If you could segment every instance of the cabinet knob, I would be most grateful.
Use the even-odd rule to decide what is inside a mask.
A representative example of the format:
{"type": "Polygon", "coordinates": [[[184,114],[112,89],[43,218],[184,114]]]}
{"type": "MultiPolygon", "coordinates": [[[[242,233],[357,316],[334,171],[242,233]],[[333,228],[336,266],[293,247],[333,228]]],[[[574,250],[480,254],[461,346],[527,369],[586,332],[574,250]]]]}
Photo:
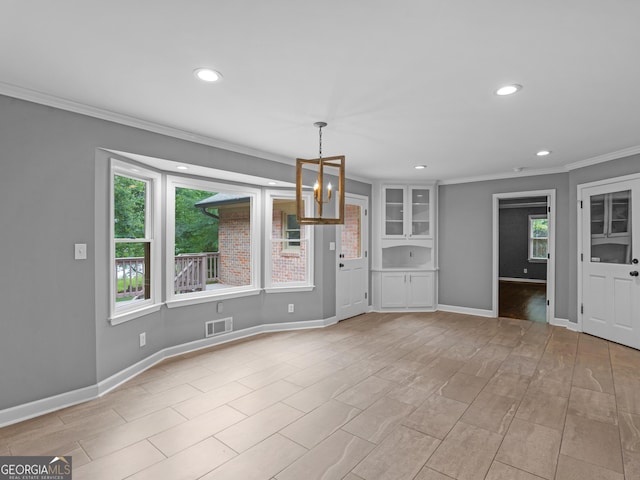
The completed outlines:
{"type": "Polygon", "coordinates": [[[634,277],[638,277],[639,276],[639,272],[637,271],[631,271],[630,274],[630,276],[634,277]]]}
{"type": "Polygon", "coordinates": [[[633,264],[638,264],[639,262],[640,261],[636,258],[635,257],[632,261],[633,264]]]}
{"type": "Polygon", "coordinates": [[[343,263],[339,263],[339,268],[343,268],[344,266],[344,264],[343,263]]]}

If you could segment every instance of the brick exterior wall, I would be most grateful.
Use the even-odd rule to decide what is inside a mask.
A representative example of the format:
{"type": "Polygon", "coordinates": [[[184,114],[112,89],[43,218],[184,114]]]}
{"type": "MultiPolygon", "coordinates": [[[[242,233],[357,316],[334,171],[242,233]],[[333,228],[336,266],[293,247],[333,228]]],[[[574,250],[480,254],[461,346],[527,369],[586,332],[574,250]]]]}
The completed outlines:
{"type": "Polygon", "coordinates": [[[219,228],[218,232],[219,238],[219,277],[222,284],[235,286],[250,285],[251,281],[251,241],[250,218],[250,208],[247,204],[246,208],[219,209],[219,228]]]}
{"type": "Polygon", "coordinates": [[[360,207],[357,205],[349,204],[345,204],[345,222],[342,228],[341,240],[342,246],[342,253],[345,254],[344,258],[347,259],[360,258],[362,254],[360,250],[361,220],[360,213],[360,207]]]}
{"type": "MultiPolygon", "coordinates": [[[[305,241],[301,241],[299,250],[295,251],[283,251],[285,243],[277,241],[272,243],[272,253],[271,257],[272,275],[272,283],[298,282],[304,282],[306,278],[306,253],[307,246],[305,241]]],[[[274,207],[272,221],[272,239],[283,239],[283,211],[275,208],[274,207]]]]}

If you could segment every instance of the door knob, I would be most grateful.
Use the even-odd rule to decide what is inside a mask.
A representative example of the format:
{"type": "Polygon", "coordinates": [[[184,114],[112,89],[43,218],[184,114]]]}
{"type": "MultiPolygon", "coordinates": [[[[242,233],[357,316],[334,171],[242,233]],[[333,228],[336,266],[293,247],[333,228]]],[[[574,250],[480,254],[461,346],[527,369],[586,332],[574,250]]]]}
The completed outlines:
{"type": "Polygon", "coordinates": [[[637,271],[632,271],[631,270],[630,275],[634,277],[638,277],[639,276],[639,272],[637,271]]]}
{"type": "MultiPolygon", "coordinates": [[[[339,263],[339,267],[342,268],[344,267],[344,264],[343,263],[339,263]]],[[[637,276],[637,271],[636,274],[637,276]]]]}

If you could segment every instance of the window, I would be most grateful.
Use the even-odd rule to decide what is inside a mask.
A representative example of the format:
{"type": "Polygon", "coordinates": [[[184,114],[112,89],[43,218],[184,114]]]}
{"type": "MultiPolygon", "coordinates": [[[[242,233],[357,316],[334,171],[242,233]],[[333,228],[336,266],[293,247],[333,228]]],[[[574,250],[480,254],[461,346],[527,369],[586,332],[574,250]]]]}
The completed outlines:
{"type": "MultiPolygon", "coordinates": [[[[313,258],[312,230],[310,226],[300,226],[297,221],[295,196],[294,192],[268,191],[266,197],[266,215],[267,223],[266,227],[267,251],[271,253],[265,258],[266,282],[265,288],[270,292],[301,290],[309,290],[313,288],[313,274],[312,270],[313,258]]],[[[305,210],[309,208],[311,195],[307,195],[304,202],[305,210]]]]}
{"type": "Polygon", "coordinates": [[[546,261],[548,254],[548,220],[546,215],[529,215],[529,261],[546,261]]]}
{"type": "Polygon", "coordinates": [[[286,240],[283,244],[283,252],[294,253],[300,253],[300,248],[301,229],[297,219],[297,215],[294,213],[289,213],[285,211],[282,211],[282,238],[286,240]]]}
{"type": "Polygon", "coordinates": [[[159,268],[158,263],[159,254],[157,243],[159,223],[157,216],[158,175],[153,172],[140,169],[112,160],[111,191],[111,236],[112,240],[111,257],[111,323],[119,323],[140,312],[159,303],[159,295],[157,281],[159,268]]]}
{"type": "Polygon", "coordinates": [[[258,189],[169,176],[167,186],[167,297],[169,301],[190,302],[206,301],[212,297],[221,297],[245,293],[252,294],[259,292],[259,240],[260,222],[258,189]]]}

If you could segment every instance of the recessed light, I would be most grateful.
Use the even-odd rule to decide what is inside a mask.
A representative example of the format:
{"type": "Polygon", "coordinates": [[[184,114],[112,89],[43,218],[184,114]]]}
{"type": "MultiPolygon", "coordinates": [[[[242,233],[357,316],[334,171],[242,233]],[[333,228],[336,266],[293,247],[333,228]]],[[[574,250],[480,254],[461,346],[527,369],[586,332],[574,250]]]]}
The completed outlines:
{"type": "Polygon", "coordinates": [[[216,82],[222,80],[222,75],[218,72],[212,69],[208,68],[199,68],[194,71],[194,75],[199,79],[206,82],[216,82]]]}
{"type": "Polygon", "coordinates": [[[517,92],[523,88],[522,85],[516,84],[512,84],[510,85],[506,85],[501,87],[497,89],[495,93],[500,96],[504,96],[511,95],[517,92]]]}
{"type": "Polygon", "coordinates": [[[277,185],[277,182],[273,181],[269,181],[268,184],[269,185],[277,185]]]}
{"type": "Polygon", "coordinates": [[[514,172],[518,173],[523,171],[523,167],[514,167],[513,170],[514,172]]]}
{"type": "Polygon", "coordinates": [[[421,170],[426,168],[428,166],[424,165],[417,165],[413,167],[417,170],[421,170]]]}
{"type": "Polygon", "coordinates": [[[546,156],[550,154],[552,152],[549,150],[541,150],[536,153],[537,156],[546,156]]]}
{"type": "Polygon", "coordinates": [[[176,167],[176,169],[181,170],[188,170],[188,167],[183,165],[180,165],[176,167]]]}

